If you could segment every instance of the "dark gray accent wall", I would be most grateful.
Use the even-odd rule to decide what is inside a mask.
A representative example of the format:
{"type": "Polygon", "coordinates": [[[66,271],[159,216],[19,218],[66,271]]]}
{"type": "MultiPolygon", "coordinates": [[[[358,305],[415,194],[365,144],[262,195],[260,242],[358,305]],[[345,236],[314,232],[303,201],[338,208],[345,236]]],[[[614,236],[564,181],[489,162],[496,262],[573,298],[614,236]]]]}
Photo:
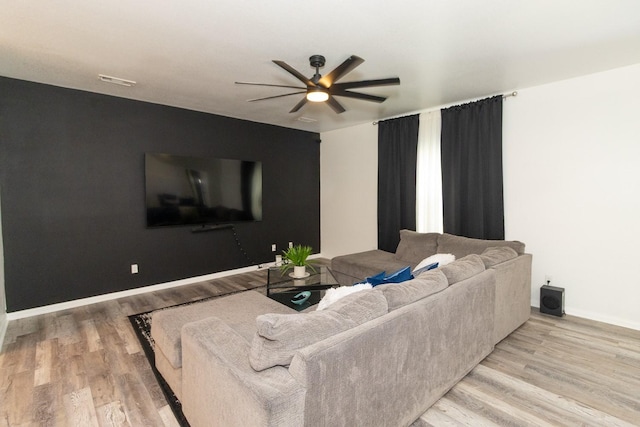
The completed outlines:
{"type": "Polygon", "coordinates": [[[319,134],[300,131],[153,104],[0,77],[0,187],[2,191],[2,227],[4,246],[6,299],[9,312],[228,270],[272,260],[271,243],[277,243],[279,252],[289,241],[311,245],[318,253],[320,245],[320,219],[319,134]],[[146,229],[144,198],[144,152],[160,152],[183,155],[259,160],[263,162],[263,222],[237,223],[234,228],[192,234],[190,226],[146,229]],[[139,264],[140,273],[132,276],[129,265],[139,264]]]}

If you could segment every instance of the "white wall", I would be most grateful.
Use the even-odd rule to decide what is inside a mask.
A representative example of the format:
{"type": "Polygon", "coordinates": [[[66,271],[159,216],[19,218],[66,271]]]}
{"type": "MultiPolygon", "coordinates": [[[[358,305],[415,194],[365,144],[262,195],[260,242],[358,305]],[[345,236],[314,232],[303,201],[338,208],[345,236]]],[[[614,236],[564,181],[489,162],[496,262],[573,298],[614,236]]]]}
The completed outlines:
{"type": "Polygon", "coordinates": [[[323,133],[321,137],[321,197],[320,201],[321,211],[321,251],[323,255],[330,258],[339,255],[373,249],[377,248],[377,126],[368,123],[344,129],[323,133]]]}
{"type": "Polygon", "coordinates": [[[539,289],[548,274],[552,277],[552,285],[566,288],[566,313],[640,329],[640,258],[637,250],[640,237],[640,64],[632,66],[519,91],[519,95],[505,103],[503,126],[505,181],[505,211],[507,236],[523,240],[534,257],[532,305],[539,306],[539,289]]]}
{"type": "MultiPolygon", "coordinates": [[[[553,285],[566,288],[566,313],[640,329],[640,259],[636,250],[640,243],[640,65],[633,66],[527,89],[519,89],[519,95],[505,101],[503,127],[506,238],[526,242],[527,251],[533,254],[532,305],[539,306],[539,288],[549,274],[553,285]]],[[[322,134],[321,157],[321,233],[322,253],[327,257],[375,248],[377,244],[376,194],[377,190],[377,127],[367,124],[322,134]]]]}

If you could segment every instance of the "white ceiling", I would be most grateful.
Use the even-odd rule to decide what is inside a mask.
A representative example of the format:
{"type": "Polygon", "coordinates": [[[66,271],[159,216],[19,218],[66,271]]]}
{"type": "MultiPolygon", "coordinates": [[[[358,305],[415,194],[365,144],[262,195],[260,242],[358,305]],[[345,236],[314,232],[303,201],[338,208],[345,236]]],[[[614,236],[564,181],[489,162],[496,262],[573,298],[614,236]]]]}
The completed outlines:
{"type": "Polygon", "coordinates": [[[321,132],[515,90],[628,65],[640,63],[640,0],[397,0],[326,0],[313,2],[298,0],[135,0],[0,0],[0,75],[195,110],[298,129],[321,132]],[[327,105],[307,103],[297,114],[287,112],[301,99],[301,95],[249,103],[247,99],[286,93],[288,89],[234,85],[235,80],[291,85],[299,81],[270,61],[279,58],[306,75],[314,75],[307,59],[313,54],[325,55],[327,63],[321,74],[326,74],[354,53],[366,60],[340,82],[400,76],[401,85],[360,90],[389,98],[381,104],[338,97],[347,110],[338,116],[327,105]],[[135,87],[127,88],[101,82],[98,73],[136,81],[135,87]],[[316,120],[310,123],[299,121],[300,117],[316,120]]]}

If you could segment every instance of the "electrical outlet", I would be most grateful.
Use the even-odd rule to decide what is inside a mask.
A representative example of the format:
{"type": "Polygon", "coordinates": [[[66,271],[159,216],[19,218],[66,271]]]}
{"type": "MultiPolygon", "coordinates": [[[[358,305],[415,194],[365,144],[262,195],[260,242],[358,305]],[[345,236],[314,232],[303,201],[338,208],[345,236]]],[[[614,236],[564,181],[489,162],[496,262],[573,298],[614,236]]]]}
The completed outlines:
{"type": "Polygon", "coordinates": [[[139,264],[131,264],[131,274],[137,274],[139,272],[138,265],[139,264]]]}
{"type": "Polygon", "coordinates": [[[290,241],[288,244],[289,248],[292,248],[293,246],[293,242],[290,241]]]}
{"type": "Polygon", "coordinates": [[[273,253],[274,252],[277,250],[276,245],[275,243],[271,245],[271,249],[273,253]]]}

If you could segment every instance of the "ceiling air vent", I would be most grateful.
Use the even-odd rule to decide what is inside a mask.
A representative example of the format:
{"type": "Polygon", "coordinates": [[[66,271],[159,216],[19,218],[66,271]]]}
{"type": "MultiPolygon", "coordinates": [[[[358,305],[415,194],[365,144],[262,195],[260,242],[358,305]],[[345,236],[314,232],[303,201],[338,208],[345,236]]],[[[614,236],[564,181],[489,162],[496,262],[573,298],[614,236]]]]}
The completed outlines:
{"type": "Polygon", "coordinates": [[[134,86],[137,83],[134,81],[120,78],[116,77],[99,74],[99,79],[104,82],[115,84],[123,86],[130,87],[134,86]]]}
{"type": "Polygon", "coordinates": [[[302,116],[302,117],[297,118],[297,120],[306,123],[310,123],[317,122],[317,120],[315,119],[310,118],[302,116]]]}

